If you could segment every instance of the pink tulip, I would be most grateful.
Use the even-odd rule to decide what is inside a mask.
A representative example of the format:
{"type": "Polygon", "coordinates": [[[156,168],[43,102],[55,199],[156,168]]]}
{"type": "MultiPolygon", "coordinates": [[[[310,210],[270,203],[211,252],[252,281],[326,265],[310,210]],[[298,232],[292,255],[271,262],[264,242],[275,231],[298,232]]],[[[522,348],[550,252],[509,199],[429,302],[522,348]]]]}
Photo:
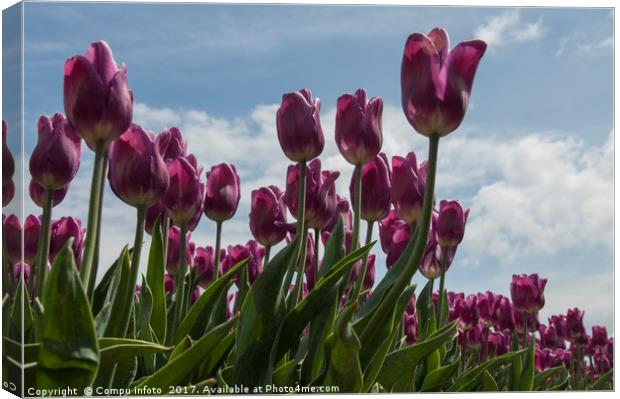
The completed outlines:
{"type": "Polygon", "coordinates": [[[391,199],[398,216],[408,224],[415,224],[421,220],[424,193],[426,182],[426,177],[425,173],[420,173],[415,154],[411,151],[405,158],[398,156],[392,157],[392,172],[391,199]]]}
{"type": "Polygon", "coordinates": [[[566,332],[566,337],[574,341],[581,342],[583,341],[586,335],[585,327],[583,323],[584,311],[582,311],[577,308],[573,308],[568,310],[566,317],[566,327],[565,334],[566,332]]]}
{"type": "Polygon", "coordinates": [[[429,137],[433,135],[444,136],[455,130],[461,123],[467,110],[477,66],[486,49],[486,43],[480,40],[474,40],[460,43],[451,51],[447,32],[440,28],[435,28],[427,36],[417,32],[409,36],[405,45],[401,69],[402,106],[409,123],[421,134],[429,137]]]}
{"type": "Polygon", "coordinates": [[[324,137],[319,117],[321,101],[318,98],[313,101],[311,92],[307,89],[303,89],[297,92],[283,94],[282,103],[276,114],[276,127],[281,148],[287,157],[294,162],[307,161],[311,160],[320,155],[324,147],[324,137]]]}
{"type": "Polygon", "coordinates": [[[168,215],[177,226],[187,224],[191,221],[195,220],[202,208],[204,197],[204,185],[200,180],[200,175],[201,171],[192,155],[187,157],[180,157],[171,162],[168,168],[170,179],[169,187],[164,197],[164,204],[168,215]]]}
{"type": "Polygon", "coordinates": [[[436,233],[437,242],[444,248],[455,248],[462,240],[464,236],[465,226],[469,213],[469,209],[463,210],[459,203],[456,201],[449,201],[441,200],[438,216],[433,221],[433,229],[436,233]]]}
{"type": "Polygon", "coordinates": [[[175,127],[172,127],[163,131],[158,134],[155,140],[156,145],[160,154],[165,161],[171,161],[179,157],[183,157],[187,156],[187,143],[179,129],[175,127]]]}
{"type": "MultiPolygon", "coordinates": [[[[197,247],[195,251],[194,260],[195,273],[198,280],[198,285],[205,289],[210,285],[214,278],[215,273],[214,261],[215,263],[215,252],[213,247],[208,246],[206,247],[197,247]]],[[[220,252],[220,259],[225,258],[225,251],[223,248],[220,252]]]]}
{"type": "Polygon", "coordinates": [[[546,279],[540,279],[536,273],[531,275],[513,275],[510,289],[513,305],[518,312],[529,313],[536,313],[545,305],[544,291],[547,281],[546,279]]]}
{"type": "MultiPolygon", "coordinates": [[[[361,185],[362,189],[361,194],[361,219],[368,221],[375,221],[383,219],[389,212],[391,205],[390,189],[391,175],[387,158],[384,153],[381,153],[374,158],[363,165],[362,170],[361,185]]],[[[355,204],[354,187],[354,176],[353,174],[349,189],[353,204],[355,204]]]]}
{"type": "Polygon", "coordinates": [[[288,230],[286,215],[286,206],[284,202],[284,194],[277,186],[270,186],[268,187],[262,187],[257,190],[253,190],[251,196],[251,207],[249,216],[250,222],[249,221],[250,229],[256,241],[263,245],[268,246],[276,245],[284,239],[288,230]]]}
{"type": "Polygon", "coordinates": [[[67,217],[63,217],[52,222],[51,227],[50,249],[49,260],[53,265],[54,260],[65,244],[70,238],[74,239],[71,247],[77,267],[80,268],[81,262],[82,250],[84,245],[85,231],[81,226],[81,221],[79,218],[67,217]]]}
{"type": "Polygon", "coordinates": [[[240,181],[239,176],[234,165],[222,163],[211,168],[206,177],[206,190],[204,202],[204,211],[207,217],[214,221],[221,222],[231,219],[234,215],[237,209],[240,199],[240,181]]]}

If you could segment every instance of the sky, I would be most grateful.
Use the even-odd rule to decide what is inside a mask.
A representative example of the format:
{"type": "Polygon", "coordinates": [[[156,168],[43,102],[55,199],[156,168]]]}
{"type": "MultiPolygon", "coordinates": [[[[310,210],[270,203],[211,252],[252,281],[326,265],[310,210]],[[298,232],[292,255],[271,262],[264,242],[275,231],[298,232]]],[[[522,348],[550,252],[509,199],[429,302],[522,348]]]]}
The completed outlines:
{"type": "MultiPolygon", "coordinates": [[[[207,169],[223,161],[238,165],[243,194],[236,218],[224,224],[223,244],[245,243],[251,237],[248,226],[250,191],[269,184],[284,185],[287,162],[277,142],[274,116],[283,93],[307,87],[322,100],[321,118],[327,145],[320,158],[325,168],[341,170],[337,191],[346,196],[352,169],[339,154],[333,137],[336,98],[361,87],[384,100],[383,128],[385,152],[390,156],[415,152],[419,159],[426,159],[427,141],[409,126],[400,107],[400,65],[405,40],[412,32],[427,32],[439,25],[449,32],[452,45],[475,37],[489,44],[476,76],[469,110],[460,129],[440,141],[436,195],[438,199],[455,199],[471,209],[466,234],[445,280],[450,290],[474,293],[490,290],[507,295],[512,274],[537,272],[548,280],[541,320],[575,306],[585,309],[585,325],[604,324],[613,332],[613,13],[611,9],[337,6],[284,6],[25,3],[24,48],[25,158],[35,145],[37,117],[63,111],[62,74],[65,59],[84,52],[91,41],[108,41],[118,62],[126,64],[129,84],[135,95],[134,122],[155,133],[177,125],[188,139],[189,149],[207,169]]],[[[101,274],[133,237],[135,210],[122,203],[108,188],[105,194],[101,274]]],[[[81,167],[66,200],[54,210],[54,217],[74,215],[86,222],[93,153],[84,146],[81,167]]],[[[214,224],[204,217],[192,237],[198,246],[214,245],[214,224]]],[[[385,258],[378,247],[377,278],[385,274],[385,258]]],[[[26,197],[26,213],[40,212],[26,197]]],[[[423,277],[416,274],[415,283],[424,284],[423,277]]]]}

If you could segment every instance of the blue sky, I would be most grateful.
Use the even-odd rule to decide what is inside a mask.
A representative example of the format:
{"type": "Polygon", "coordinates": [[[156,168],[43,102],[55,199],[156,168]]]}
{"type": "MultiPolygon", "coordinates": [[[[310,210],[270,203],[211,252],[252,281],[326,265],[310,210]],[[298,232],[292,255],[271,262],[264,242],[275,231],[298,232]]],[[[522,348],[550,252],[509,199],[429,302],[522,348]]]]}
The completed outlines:
{"type": "MultiPolygon", "coordinates": [[[[34,145],[37,116],[62,111],[62,70],[65,58],[84,52],[90,42],[103,39],[112,46],[117,62],[127,64],[129,83],[136,97],[135,120],[154,132],[176,124],[189,138],[189,147],[207,167],[226,160],[238,164],[244,189],[238,216],[224,227],[224,243],[231,244],[248,241],[247,208],[250,190],[266,184],[283,185],[286,161],[279,151],[275,129],[275,110],[282,93],[306,87],[323,100],[322,115],[327,144],[322,160],[326,167],[340,169],[339,190],[346,195],[350,169],[338,154],[333,141],[334,107],[338,96],[362,87],[385,100],[384,122],[385,150],[390,156],[414,150],[422,160],[426,155],[426,142],[409,127],[400,109],[400,63],[406,35],[442,26],[449,31],[452,44],[478,36],[490,43],[475,80],[471,107],[460,130],[441,141],[437,198],[457,199],[473,209],[465,240],[447,277],[448,288],[473,293],[490,289],[507,294],[511,274],[537,272],[549,279],[544,317],[576,305],[586,309],[586,324],[604,323],[613,330],[613,171],[613,12],[609,9],[579,9],[441,8],[354,6],[272,6],[25,3],[25,149],[27,154],[34,145]]],[[[125,206],[108,189],[104,217],[104,241],[109,247],[103,262],[108,264],[133,235],[133,210],[125,206]]],[[[66,201],[54,211],[57,216],[70,213],[85,218],[92,154],[85,148],[81,169],[66,201]]],[[[204,219],[193,236],[198,245],[213,244],[213,225],[204,219]]],[[[378,275],[384,274],[384,257],[379,258],[378,275]]]]}

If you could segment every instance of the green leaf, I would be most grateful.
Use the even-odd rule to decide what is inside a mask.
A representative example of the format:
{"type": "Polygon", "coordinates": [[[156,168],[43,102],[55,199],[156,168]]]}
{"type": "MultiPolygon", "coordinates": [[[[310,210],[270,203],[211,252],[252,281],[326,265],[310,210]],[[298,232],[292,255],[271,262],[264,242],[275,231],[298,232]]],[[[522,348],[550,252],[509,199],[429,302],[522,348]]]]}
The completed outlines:
{"type": "Polygon", "coordinates": [[[148,354],[170,351],[173,347],[166,347],[161,345],[146,341],[124,338],[105,337],[99,339],[100,367],[107,367],[113,365],[114,363],[124,361],[137,356],[148,354]]]}
{"type": "Polygon", "coordinates": [[[456,322],[453,322],[440,329],[434,334],[428,337],[425,341],[417,343],[416,345],[406,347],[390,353],[386,357],[384,363],[377,380],[387,391],[392,391],[392,387],[404,376],[410,375],[410,371],[423,359],[442,345],[455,338],[457,334],[456,327],[456,322]]]}
{"type": "Polygon", "coordinates": [[[563,363],[562,365],[544,370],[542,372],[538,373],[534,376],[534,381],[533,385],[535,390],[540,390],[547,384],[547,380],[552,376],[557,373],[559,374],[563,373],[567,373],[566,367],[563,363]]]}
{"type": "Polygon", "coordinates": [[[40,344],[38,343],[34,343],[22,345],[21,343],[12,339],[8,337],[2,337],[3,346],[3,350],[5,355],[9,356],[14,359],[20,359],[22,356],[22,348],[24,355],[24,363],[32,363],[37,361],[40,344]]]}
{"type": "Polygon", "coordinates": [[[9,334],[16,339],[22,340],[22,335],[25,340],[30,334],[33,323],[33,314],[30,305],[30,300],[27,286],[23,283],[23,279],[21,277],[17,286],[15,297],[12,308],[11,315],[12,334],[9,334]]]}
{"type": "Polygon", "coordinates": [[[129,287],[132,283],[130,280],[130,260],[128,250],[126,246],[122,251],[119,261],[119,266],[120,280],[114,296],[111,303],[109,320],[106,324],[105,332],[105,336],[110,337],[122,337],[125,335],[124,326],[125,324],[123,315],[127,315],[133,305],[133,301],[126,301],[126,292],[131,289],[135,289],[135,287],[129,287]]]}
{"type": "Polygon", "coordinates": [[[613,373],[613,369],[606,373],[601,376],[598,380],[588,387],[589,390],[611,390],[613,386],[609,383],[612,381],[613,373]]]}
{"type": "Polygon", "coordinates": [[[114,286],[114,284],[118,263],[117,259],[106,271],[104,275],[99,283],[96,287],[93,293],[93,297],[91,303],[91,307],[93,315],[98,315],[101,310],[106,303],[109,299],[108,291],[114,286]]]}
{"type": "Polygon", "coordinates": [[[482,391],[490,391],[495,392],[499,391],[499,389],[497,383],[493,377],[489,372],[488,370],[484,370],[481,376],[481,387],[482,391]]]}
{"type": "Polygon", "coordinates": [[[440,317],[438,327],[443,327],[447,322],[449,315],[449,308],[447,294],[447,289],[444,289],[443,293],[442,294],[443,297],[442,302],[442,306],[440,310],[440,317]]]}
{"type": "Polygon", "coordinates": [[[237,327],[236,346],[236,362],[232,382],[250,387],[270,384],[272,377],[272,368],[274,363],[272,351],[278,344],[280,327],[284,316],[284,298],[282,287],[284,276],[291,261],[296,252],[296,240],[278,253],[269,263],[258,277],[247,293],[241,307],[241,316],[237,327]]]}
{"type": "Polygon", "coordinates": [[[45,311],[41,319],[40,333],[41,339],[38,361],[37,385],[41,388],[72,387],[81,388],[87,386],[93,381],[99,362],[99,352],[90,305],[87,298],[79,277],[71,249],[72,240],[70,238],[56,258],[50,273],[46,279],[43,300],[45,311]]]}
{"type": "Polygon", "coordinates": [[[273,384],[277,386],[289,386],[290,384],[289,377],[295,373],[297,367],[297,363],[295,359],[294,359],[285,363],[281,366],[275,369],[273,373],[273,384]]]}
{"type": "Polygon", "coordinates": [[[235,334],[234,331],[228,335],[218,344],[214,350],[209,353],[202,363],[199,369],[199,379],[204,379],[210,377],[215,376],[218,369],[224,361],[225,358],[233,347],[235,342],[235,334]]]}
{"type": "Polygon", "coordinates": [[[192,372],[208,354],[216,348],[229,332],[231,327],[235,321],[235,317],[225,323],[218,326],[210,331],[196,342],[189,348],[169,362],[163,367],[147,378],[142,381],[136,388],[138,390],[144,387],[158,388],[165,390],[171,386],[184,385],[192,372]]]}
{"type": "Polygon", "coordinates": [[[158,216],[152,230],[152,234],[147,267],[146,281],[151,290],[153,297],[152,313],[150,319],[150,324],[157,338],[158,342],[164,343],[166,338],[167,320],[167,311],[164,281],[165,272],[163,242],[162,232],[160,226],[160,218],[158,216]]]}
{"type": "Polygon", "coordinates": [[[239,269],[244,267],[249,260],[245,259],[235,265],[226,273],[210,284],[191,308],[176,331],[175,343],[187,335],[195,339],[199,338],[203,334],[210,315],[215,303],[222,293],[226,291],[230,284],[231,278],[237,273],[239,269]]]}
{"type": "Polygon", "coordinates": [[[525,355],[525,362],[524,360],[525,367],[522,372],[519,381],[519,391],[532,391],[533,389],[535,366],[534,339],[535,338],[531,337],[529,346],[528,350],[525,355]]]}
{"type": "Polygon", "coordinates": [[[526,350],[511,352],[489,359],[478,366],[467,371],[460,375],[452,385],[447,390],[451,392],[463,392],[470,391],[476,388],[481,382],[482,375],[485,370],[492,370],[504,363],[512,361],[513,359],[522,355],[526,350]]]}
{"type": "Polygon", "coordinates": [[[360,342],[354,331],[350,322],[354,313],[357,309],[359,305],[356,303],[352,303],[344,309],[336,321],[334,333],[327,340],[326,345],[328,354],[327,363],[327,371],[325,380],[322,385],[339,386],[340,392],[347,393],[356,393],[361,392],[363,385],[363,377],[359,358],[360,342]]]}
{"type": "Polygon", "coordinates": [[[449,364],[435,369],[426,374],[421,387],[421,391],[425,391],[426,392],[436,390],[442,386],[449,382],[453,375],[458,369],[459,364],[460,360],[460,355],[456,360],[449,364]]]}
{"type": "Polygon", "coordinates": [[[333,266],[316,284],[307,297],[297,304],[286,316],[284,320],[275,360],[279,360],[297,341],[306,326],[328,303],[327,301],[332,298],[329,294],[343,277],[348,274],[354,264],[368,253],[374,244],[372,243],[355,250],[350,253],[333,266]]]}
{"type": "Polygon", "coordinates": [[[319,279],[325,276],[338,261],[344,257],[345,253],[345,245],[344,243],[345,239],[343,217],[340,216],[336,227],[332,232],[329,237],[325,247],[325,252],[322,260],[322,264],[319,270],[319,279]]]}
{"type": "Polygon", "coordinates": [[[179,341],[178,342],[171,354],[168,360],[169,362],[173,360],[184,352],[192,346],[192,341],[190,337],[189,336],[185,336],[184,338],[179,341]]]}

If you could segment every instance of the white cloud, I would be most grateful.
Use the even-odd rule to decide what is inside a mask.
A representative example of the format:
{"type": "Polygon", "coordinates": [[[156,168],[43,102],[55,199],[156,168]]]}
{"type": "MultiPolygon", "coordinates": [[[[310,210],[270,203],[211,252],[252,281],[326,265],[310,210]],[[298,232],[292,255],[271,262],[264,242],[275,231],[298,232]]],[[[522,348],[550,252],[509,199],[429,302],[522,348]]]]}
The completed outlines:
{"type": "Polygon", "coordinates": [[[613,50],[614,42],[613,36],[609,36],[597,39],[593,41],[589,36],[583,32],[575,32],[572,36],[563,37],[560,41],[556,56],[561,56],[567,52],[571,52],[580,55],[600,54],[605,53],[611,55],[613,50]]]}
{"type": "Polygon", "coordinates": [[[587,43],[577,44],[576,47],[577,51],[581,53],[589,53],[597,51],[612,51],[614,42],[613,36],[609,36],[599,41],[591,43],[587,43]]]}
{"type": "Polygon", "coordinates": [[[488,18],[485,24],[478,26],[475,31],[475,37],[485,41],[491,48],[503,46],[512,43],[520,43],[538,40],[544,35],[545,31],[542,17],[535,22],[522,21],[520,9],[511,9],[501,14],[488,18]]]}

